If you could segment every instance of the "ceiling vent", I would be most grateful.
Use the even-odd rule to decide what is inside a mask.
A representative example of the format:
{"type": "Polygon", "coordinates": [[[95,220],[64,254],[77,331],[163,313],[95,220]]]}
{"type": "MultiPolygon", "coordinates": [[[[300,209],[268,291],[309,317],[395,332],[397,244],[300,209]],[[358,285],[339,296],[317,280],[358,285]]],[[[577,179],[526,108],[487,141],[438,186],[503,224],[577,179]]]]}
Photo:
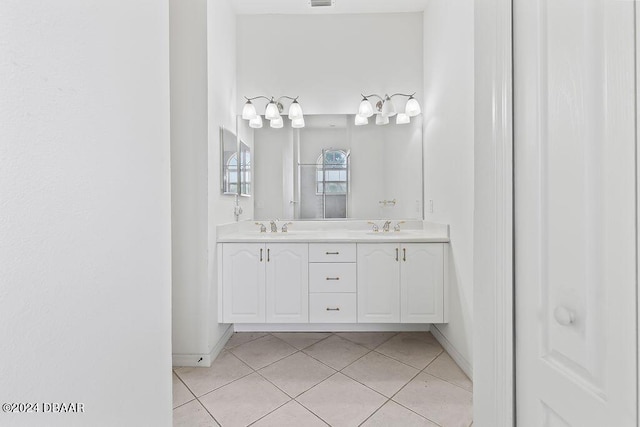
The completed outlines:
{"type": "Polygon", "coordinates": [[[326,7],[333,6],[334,4],[334,0],[310,0],[310,3],[311,7],[326,7]]]}

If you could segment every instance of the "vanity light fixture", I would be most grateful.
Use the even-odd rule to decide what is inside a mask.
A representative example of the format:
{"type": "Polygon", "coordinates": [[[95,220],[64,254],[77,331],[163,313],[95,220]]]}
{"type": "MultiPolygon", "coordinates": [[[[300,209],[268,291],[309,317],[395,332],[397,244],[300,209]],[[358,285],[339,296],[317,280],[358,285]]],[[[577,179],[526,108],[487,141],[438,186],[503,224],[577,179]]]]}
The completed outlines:
{"type": "Polygon", "coordinates": [[[415,93],[409,94],[396,93],[392,95],[385,94],[384,97],[377,94],[365,95],[361,95],[363,98],[359,105],[358,112],[355,118],[355,125],[363,125],[368,123],[368,118],[376,114],[376,124],[381,125],[389,123],[389,118],[397,114],[396,124],[405,124],[410,123],[410,117],[414,117],[421,114],[421,108],[419,103],[414,97],[415,93]],[[407,97],[408,99],[405,105],[404,112],[398,114],[391,99],[398,96],[407,97]],[[378,98],[379,100],[374,107],[368,99],[372,97],[378,98]]]}
{"type": "Polygon", "coordinates": [[[264,115],[266,119],[270,121],[270,127],[275,128],[283,128],[283,119],[281,115],[284,110],[283,104],[280,102],[284,99],[288,99],[292,101],[289,107],[288,113],[288,117],[292,122],[292,127],[297,128],[301,128],[305,126],[304,118],[301,106],[297,101],[298,97],[281,96],[280,98],[262,96],[250,97],[252,98],[245,97],[246,101],[242,111],[242,118],[249,121],[250,128],[261,128],[263,124],[261,116],[257,112],[255,107],[252,101],[260,98],[268,100],[264,115]]]}
{"type": "Polygon", "coordinates": [[[368,124],[368,118],[359,114],[357,114],[355,118],[355,125],[357,126],[364,125],[368,124]]]}
{"type": "Polygon", "coordinates": [[[389,118],[381,113],[377,113],[376,116],[376,122],[375,120],[376,125],[385,125],[389,123],[389,118]]]}

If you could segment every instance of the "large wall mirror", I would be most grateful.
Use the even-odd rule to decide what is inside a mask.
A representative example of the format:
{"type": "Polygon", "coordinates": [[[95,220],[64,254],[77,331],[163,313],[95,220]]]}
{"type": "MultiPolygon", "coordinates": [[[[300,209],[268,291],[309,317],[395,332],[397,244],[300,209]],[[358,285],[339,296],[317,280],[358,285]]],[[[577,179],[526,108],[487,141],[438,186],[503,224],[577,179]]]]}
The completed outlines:
{"type": "Polygon", "coordinates": [[[253,178],[254,218],[258,220],[281,219],[310,220],[317,219],[423,219],[423,163],[422,116],[413,117],[410,124],[399,124],[354,126],[354,115],[307,115],[305,128],[293,129],[285,123],[285,128],[273,129],[267,126],[253,130],[253,178]]]}
{"type": "Polygon", "coordinates": [[[239,127],[236,130],[237,134],[223,127],[220,128],[220,143],[221,151],[220,155],[221,163],[221,193],[227,195],[251,196],[252,192],[252,151],[249,144],[252,143],[253,133],[246,127],[242,123],[238,123],[239,127]]]}

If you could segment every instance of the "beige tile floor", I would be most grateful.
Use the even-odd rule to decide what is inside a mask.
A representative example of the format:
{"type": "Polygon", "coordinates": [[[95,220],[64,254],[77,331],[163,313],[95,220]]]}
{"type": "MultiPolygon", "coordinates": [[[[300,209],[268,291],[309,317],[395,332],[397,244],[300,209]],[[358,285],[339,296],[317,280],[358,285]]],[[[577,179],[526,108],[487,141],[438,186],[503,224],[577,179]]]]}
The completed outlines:
{"type": "Polygon", "coordinates": [[[401,427],[424,426],[467,427],[472,424],[472,383],[429,332],[396,333],[390,332],[347,333],[235,333],[210,368],[175,367],[173,375],[173,421],[175,427],[238,426],[308,427],[321,426],[367,426],[401,427]]]}

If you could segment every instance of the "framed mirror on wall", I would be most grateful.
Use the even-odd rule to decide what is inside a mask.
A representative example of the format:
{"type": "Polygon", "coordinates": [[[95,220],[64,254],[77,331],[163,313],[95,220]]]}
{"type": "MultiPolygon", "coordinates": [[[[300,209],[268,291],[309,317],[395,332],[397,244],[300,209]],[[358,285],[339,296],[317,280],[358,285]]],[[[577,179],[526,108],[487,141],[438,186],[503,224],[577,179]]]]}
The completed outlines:
{"type": "MultiPolygon", "coordinates": [[[[220,149],[221,193],[225,195],[250,196],[252,193],[252,154],[251,146],[237,134],[226,128],[220,127],[220,149]]],[[[252,138],[252,134],[249,134],[248,137],[252,138]]],[[[241,129],[238,133],[242,134],[241,129]]]]}

